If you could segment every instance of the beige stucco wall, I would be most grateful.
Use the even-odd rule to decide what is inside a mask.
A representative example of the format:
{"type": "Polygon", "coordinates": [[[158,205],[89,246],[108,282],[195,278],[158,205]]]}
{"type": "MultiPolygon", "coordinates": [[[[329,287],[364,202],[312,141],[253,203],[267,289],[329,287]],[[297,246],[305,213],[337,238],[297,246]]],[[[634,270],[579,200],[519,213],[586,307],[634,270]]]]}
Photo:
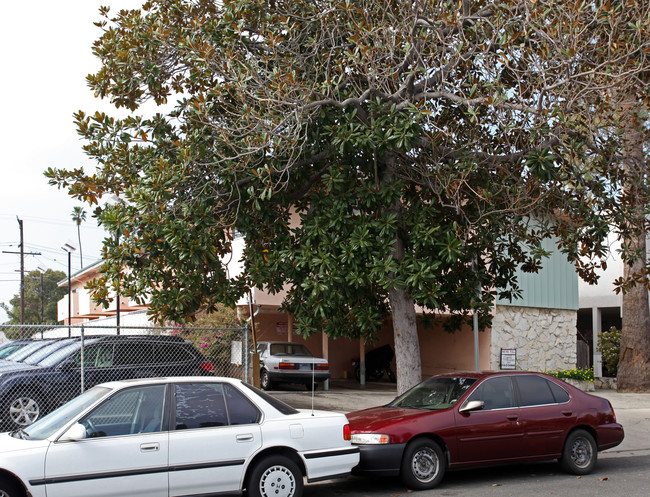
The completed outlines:
{"type": "Polygon", "coordinates": [[[500,357],[501,349],[516,349],[516,369],[523,370],[549,371],[576,368],[576,329],[577,313],[573,310],[535,308],[512,306],[497,306],[493,321],[490,357],[490,368],[496,370],[500,370],[500,357]]]}
{"type": "MultiPolygon", "coordinates": [[[[257,340],[261,341],[266,340],[292,341],[305,343],[313,354],[328,357],[332,378],[352,378],[352,361],[360,358],[360,344],[358,339],[352,340],[343,338],[331,339],[318,334],[305,339],[295,334],[289,337],[288,326],[290,319],[288,315],[269,308],[262,308],[255,319],[257,340]]],[[[472,328],[468,325],[454,333],[447,333],[442,326],[444,318],[434,320],[425,325],[420,319],[418,323],[423,379],[438,373],[454,371],[474,370],[474,341],[472,328]]],[[[488,369],[490,358],[490,341],[491,331],[479,332],[479,360],[481,369],[488,369]]],[[[365,352],[387,343],[394,347],[392,324],[390,320],[386,320],[376,342],[365,344],[365,352]]],[[[393,370],[395,365],[393,360],[393,370]]]]}

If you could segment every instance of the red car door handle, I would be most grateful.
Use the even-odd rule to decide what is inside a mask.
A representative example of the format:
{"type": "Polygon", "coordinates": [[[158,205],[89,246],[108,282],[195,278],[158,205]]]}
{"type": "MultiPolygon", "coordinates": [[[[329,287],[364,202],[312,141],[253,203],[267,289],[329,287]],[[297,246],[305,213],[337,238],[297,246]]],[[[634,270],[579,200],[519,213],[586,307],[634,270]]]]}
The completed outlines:
{"type": "Polygon", "coordinates": [[[512,415],[508,416],[507,415],[507,419],[510,421],[516,421],[518,420],[518,416],[512,415]]]}
{"type": "Polygon", "coordinates": [[[566,411],[561,411],[561,412],[564,416],[568,416],[567,417],[572,415],[572,411],[564,410],[566,411]]]}

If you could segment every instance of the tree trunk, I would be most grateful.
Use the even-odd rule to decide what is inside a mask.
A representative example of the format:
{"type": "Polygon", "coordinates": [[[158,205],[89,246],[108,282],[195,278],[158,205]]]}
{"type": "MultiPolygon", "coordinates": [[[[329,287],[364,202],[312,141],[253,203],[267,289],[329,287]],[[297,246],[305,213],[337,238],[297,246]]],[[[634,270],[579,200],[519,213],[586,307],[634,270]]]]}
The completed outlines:
{"type": "MultiPolygon", "coordinates": [[[[623,295],[623,321],[620,354],[617,376],[617,389],[621,392],[650,392],[650,314],[648,302],[648,290],[644,285],[638,284],[623,295]]],[[[636,262],[631,267],[626,265],[625,272],[626,277],[634,273],[640,274],[645,264],[645,258],[636,262]]],[[[645,254],[645,233],[636,240],[637,247],[642,248],[645,254]]]]}
{"type": "MultiPolygon", "coordinates": [[[[617,390],[623,392],[650,392],[650,315],[648,289],[645,285],[638,283],[622,295],[623,324],[622,328],[620,353],[617,376],[617,390]]],[[[641,223],[644,218],[646,209],[646,179],[647,171],[645,156],[643,150],[643,140],[642,127],[636,114],[638,107],[636,99],[632,97],[622,104],[623,113],[625,150],[624,167],[629,180],[626,192],[635,204],[631,206],[641,223]]],[[[633,275],[643,275],[646,268],[647,251],[646,244],[647,233],[644,229],[640,229],[635,239],[625,241],[632,251],[636,251],[641,256],[630,265],[625,265],[625,280],[634,279],[633,275]]]]}
{"type": "Polygon", "coordinates": [[[79,224],[77,225],[78,231],[78,238],[80,255],[80,259],[81,269],[83,269],[83,256],[81,243],[80,232],[80,226],[79,224]]]}
{"type": "Polygon", "coordinates": [[[392,286],[389,291],[389,299],[392,312],[392,317],[394,334],[396,365],[397,387],[398,395],[404,392],[421,381],[421,360],[414,300],[409,293],[405,290],[392,286]]]}

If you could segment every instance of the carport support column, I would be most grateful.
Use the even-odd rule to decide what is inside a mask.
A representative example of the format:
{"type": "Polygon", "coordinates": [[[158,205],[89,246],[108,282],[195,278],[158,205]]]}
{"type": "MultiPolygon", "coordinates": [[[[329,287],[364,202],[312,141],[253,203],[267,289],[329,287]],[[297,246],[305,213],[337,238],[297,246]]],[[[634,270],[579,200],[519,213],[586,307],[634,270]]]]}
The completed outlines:
{"type": "Polygon", "coordinates": [[[599,307],[593,307],[592,312],[593,354],[593,367],[594,377],[603,377],[602,368],[602,353],[598,352],[599,340],[599,336],[602,330],[602,313],[599,307]]]}
{"type": "MultiPolygon", "coordinates": [[[[329,359],[328,336],[324,333],[322,333],[322,349],[323,357],[327,360],[330,365],[330,376],[331,374],[331,365],[329,359]]],[[[329,380],[325,380],[323,383],[323,390],[327,391],[328,389],[329,391],[329,380]]]]}
{"type": "Polygon", "coordinates": [[[289,342],[293,342],[293,330],[294,318],[292,314],[288,312],[287,317],[287,341],[289,342]]]}
{"type": "Polygon", "coordinates": [[[366,374],[365,351],[365,341],[362,337],[359,340],[359,357],[360,379],[360,385],[365,387],[366,379],[366,374]]]}

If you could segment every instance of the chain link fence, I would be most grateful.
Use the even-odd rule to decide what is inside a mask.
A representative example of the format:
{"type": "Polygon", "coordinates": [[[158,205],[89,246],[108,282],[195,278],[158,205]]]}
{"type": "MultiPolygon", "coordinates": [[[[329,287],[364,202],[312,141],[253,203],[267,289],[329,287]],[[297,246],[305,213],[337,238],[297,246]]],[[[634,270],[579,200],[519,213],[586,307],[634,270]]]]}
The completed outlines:
{"type": "Polygon", "coordinates": [[[3,430],[23,428],[87,389],[103,382],[147,377],[211,375],[234,377],[249,382],[249,354],[243,352],[249,350],[249,328],[215,328],[132,326],[110,326],[90,323],[75,325],[54,326],[48,325],[0,325],[0,426],[3,430]]]}

